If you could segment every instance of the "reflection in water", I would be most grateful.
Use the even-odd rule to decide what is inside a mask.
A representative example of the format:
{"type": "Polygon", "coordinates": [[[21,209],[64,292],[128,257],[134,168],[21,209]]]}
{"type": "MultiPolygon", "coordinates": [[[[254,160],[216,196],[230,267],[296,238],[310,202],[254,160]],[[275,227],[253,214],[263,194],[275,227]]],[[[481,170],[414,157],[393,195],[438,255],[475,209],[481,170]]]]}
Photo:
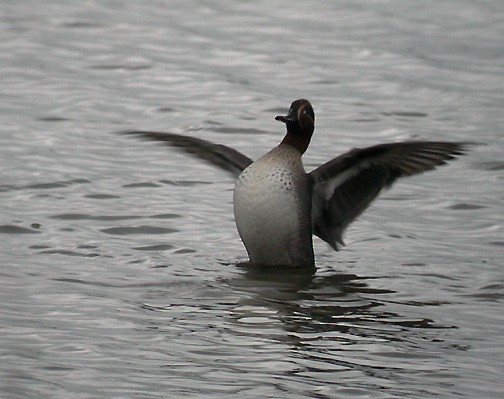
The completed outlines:
{"type": "MultiPolygon", "coordinates": [[[[233,312],[233,319],[240,323],[281,321],[284,329],[289,333],[302,334],[309,334],[327,332],[339,332],[350,341],[365,338],[392,340],[402,340],[401,333],[413,328],[447,328],[434,324],[433,320],[408,318],[390,310],[390,295],[396,292],[392,290],[372,287],[368,282],[381,277],[361,277],[354,274],[343,273],[324,275],[315,274],[315,269],[271,268],[261,268],[244,265],[244,272],[240,277],[229,280],[228,283],[234,290],[245,291],[254,295],[239,302],[233,312]]],[[[417,301],[415,306],[422,306],[417,301]]],[[[432,306],[430,301],[427,305],[432,306]]]]}
{"type": "Polygon", "coordinates": [[[432,306],[437,304],[415,302],[399,303],[397,299],[398,293],[392,290],[373,287],[372,281],[391,281],[386,277],[363,277],[347,273],[333,273],[321,270],[284,268],[264,269],[245,266],[241,275],[226,282],[233,290],[248,294],[229,310],[232,327],[228,331],[242,339],[275,342],[283,347],[282,359],[295,362],[296,368],[283,370],[286,378],[311,378],[341,387],[341,381],[364,378],[379,391],[385,386],[395,384],[400,377],[419,372],[438,375],[444,371],[432,361],[439,355],[432,352],[432,342],[442,346],[444,338],[438,329],[450,328],[439,326],[431,320],[406,316],[399,314],[412,306],[432,306]]]}

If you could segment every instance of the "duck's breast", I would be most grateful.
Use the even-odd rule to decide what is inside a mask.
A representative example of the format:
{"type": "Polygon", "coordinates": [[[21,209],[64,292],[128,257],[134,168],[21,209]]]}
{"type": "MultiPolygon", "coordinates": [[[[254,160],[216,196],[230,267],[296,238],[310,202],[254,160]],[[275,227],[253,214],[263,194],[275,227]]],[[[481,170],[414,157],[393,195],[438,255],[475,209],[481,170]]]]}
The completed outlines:
{"type": "Polygon", "coordinates": [[[252,164],[243,171],[236,181],[233,200],[235,219],[239,234],[248,252],[251,262],[266,265],[284,265],[299,266],[313,265],[313,255],[311,225],[311,180],[304,170],[299,152],[287,146],[279,146],[252,164]]]}

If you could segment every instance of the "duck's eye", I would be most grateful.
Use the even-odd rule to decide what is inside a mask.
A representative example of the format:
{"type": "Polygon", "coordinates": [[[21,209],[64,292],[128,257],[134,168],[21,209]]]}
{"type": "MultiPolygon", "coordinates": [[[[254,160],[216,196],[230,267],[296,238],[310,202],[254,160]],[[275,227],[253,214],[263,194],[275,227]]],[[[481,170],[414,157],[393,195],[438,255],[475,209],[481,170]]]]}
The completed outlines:
{"type": "Polygon", "coordinates": [[[310,107],[306,106],[308,107],[303,107],[302,112],[302,114],[307,116],[311,118],[311,119],[315,119],[314,118],[313,110],[310,107]]]}
{"type": "Polygon", "coordinates": [[[301,113],[304,115],[310,115],[310,113],[308,107],[304,107],[300,109],[301,113]]]}

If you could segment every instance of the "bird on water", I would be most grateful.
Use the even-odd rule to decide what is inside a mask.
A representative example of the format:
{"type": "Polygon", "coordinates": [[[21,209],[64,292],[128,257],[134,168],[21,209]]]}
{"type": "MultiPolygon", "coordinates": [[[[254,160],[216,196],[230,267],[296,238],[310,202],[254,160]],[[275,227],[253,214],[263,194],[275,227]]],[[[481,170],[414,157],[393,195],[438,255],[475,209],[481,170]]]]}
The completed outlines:
{"type": "Polygon", "coordinates": [[[234,217],[239,234],[247,251],[251,263],[267,266],[313,267],[315,263],[312,239],[314,234],[337,250],[343,245],[343,232],[370,204],[384,188],[389,188],[398,178],[417,174],[433,169],[466,152],[468,143],[437,141],[409,141],[381,144],[363,148],[355,148],[327,162],[307,174],[302,163],[302,156],[307,149],[314,131],[315,115],[310,102],[304,99],[298,99],[292,103],[286,116],[278,116],[274,119],[286,124],[287,132],[280,144],[255,161],[232,148],[194,137],[162,132],[142,131],[128,131],[124,133],[164,142],[225,170],[236,177],[233,195],[234,217]]]}

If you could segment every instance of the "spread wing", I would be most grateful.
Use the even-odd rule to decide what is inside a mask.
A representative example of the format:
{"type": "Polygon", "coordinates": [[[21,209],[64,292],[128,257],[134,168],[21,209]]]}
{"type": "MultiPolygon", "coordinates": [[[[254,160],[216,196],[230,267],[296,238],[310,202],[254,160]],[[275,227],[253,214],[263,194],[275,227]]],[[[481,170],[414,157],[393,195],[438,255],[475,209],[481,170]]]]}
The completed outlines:
{"type": "Polygon", "coordinates": [[[370,204],[378,195],[383,188],[389,188],[399,177],[415,175],[433,169],[466,152],[468,143],[420,141],[405,142],[375,145],[371,147],[354,149],[322,165],[310,173],[314,183],[312,211],[312,221],[314,228],[314,233],[337,250],[339,245],[344,245],[342,237],[344,231],[370,204]]]}
{"type": "Polygon", "coordinates": [[[192,155],[210,164],[218,167],[237,177],[241,172],[244,169],[253,162],[250,158],[234,149],[221,144],[217,144],[195,137],[163,132],[143,131],[123,131],[118,134],[137,136],[149,140],[162,142],[172,147],[179,149],[184,152],[192,155]]]}

